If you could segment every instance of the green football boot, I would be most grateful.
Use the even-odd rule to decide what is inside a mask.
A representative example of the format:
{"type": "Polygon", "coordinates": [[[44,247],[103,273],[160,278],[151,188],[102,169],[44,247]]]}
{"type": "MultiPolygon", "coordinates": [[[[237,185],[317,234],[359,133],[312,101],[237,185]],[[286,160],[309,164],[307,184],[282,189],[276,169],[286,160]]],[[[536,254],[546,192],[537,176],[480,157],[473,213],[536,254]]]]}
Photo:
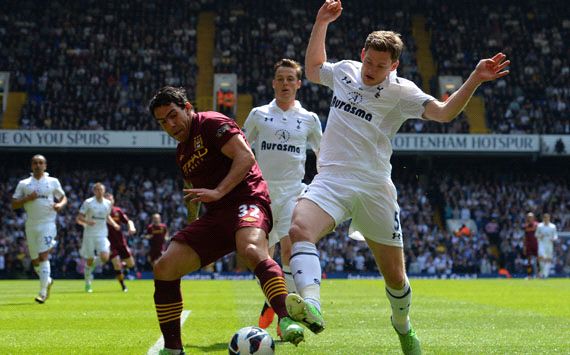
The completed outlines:
{"type": "MultiPolygon", "coordinates": [[[[169,351],[165,349],[161,349],[158,354],[159,355],[171,355],[174,354],[169,351]]],[[[183,348],[178,354],[179,355],[184,355],[186,354],[183,348]]]]}
{"type": "Polygon", "coordinates": [[[85,292],[90,293],[94,292],[93,291],[92,287],[90,283],[85,283],[85,292]]]}
{"type": "Polygon", "coordinates": [[[411,327],[407,334],[402,335],[394,328],[399,337],[400,342],[402,350],[405,355],[420,355],[422,354],[420,341],[412,327],[411,327]]]}
{"type": "Polygon", "coordinates": [[[321,332],[325,329],[325,323],[320,311],[313,305],[307,302],[300,296],[293,293],[287,294],[286,303],[286,307],[289,314],[292,319],[303,324],[314,333],[317,334],[321,332]]]}
{"type": "Polygon", "coordinates": [[[289,342],[297,346],[300,342],[304,340],[304,331],[302,327],[298,324],[288,317],[284,317],[279,320],[279,327],[281,330],[281,339],[284,341],[289,342]]]}

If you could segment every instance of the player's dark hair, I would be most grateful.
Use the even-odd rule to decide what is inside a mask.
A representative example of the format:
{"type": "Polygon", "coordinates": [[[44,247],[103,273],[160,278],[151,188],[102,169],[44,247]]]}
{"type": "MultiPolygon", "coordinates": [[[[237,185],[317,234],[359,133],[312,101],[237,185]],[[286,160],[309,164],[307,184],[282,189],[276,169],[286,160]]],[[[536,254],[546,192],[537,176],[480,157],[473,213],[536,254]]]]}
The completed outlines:
{"type": "Polygon", "coordinates": [[[44,156],[40,154],[37,154],[35,155],[31,158],[30,163],[34,163],[32,162],[37,158],[44,160],[44,161],[47,165],[47,160],[44,156]]]}
{"type": "Polygon", "coordinates": [[[166,106],[173,103],[183,109],[185,106],[186,102],[189,102],[184,88],[178,88],[170,86],[167,86],[160,88],[150,101],[148,107],[151,114],[154,118],[154,110],[158,107],[162,106],[166,106]]]}
{"type": "Polygon", "coordinates": [[[364,49],[365,51],[371,48],[377,51],[385,52],[389,52],[391,57],[392,63],[398,60],[403,50],[404,45],[400,34],[396,32],[390,31],[375,31],[369,34],[365,42],[364,49]]]}
{"type": "Polygon", "coordinates": [[[285,67],[292,68],[296,70],[296,75],[298,80],[302,80],[302,66],[297,61],[290,59],[285,58],[278,61],[274,66],[274,73],[276,72],[279,67],[285,67]]]}

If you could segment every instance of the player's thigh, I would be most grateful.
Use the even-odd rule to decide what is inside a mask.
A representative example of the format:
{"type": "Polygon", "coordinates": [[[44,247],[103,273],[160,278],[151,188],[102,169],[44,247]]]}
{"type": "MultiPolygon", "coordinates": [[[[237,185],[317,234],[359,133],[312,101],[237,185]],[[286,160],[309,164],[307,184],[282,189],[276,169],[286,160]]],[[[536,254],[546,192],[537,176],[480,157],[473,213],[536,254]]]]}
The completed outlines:
{"type": "Polygon", "coordinates": [[[87,236],[83,236],[82,243],[80,249],[80,256],[85,259],[91,259],[95,257],[96,255],[96,238],[94,237],[87,236]]]}
{"type": "Polygon", "coordinates": [[[57,231],[56,227],[54,223],[46,223],[32,226],[26,226],[26,238],[31,260],[38,259],[40,254],[44,254],[54,247],[56,243],[56,239],[55,241],[57,231]]]}
{"type": "Polygon", "coordinates": [[[385,282],[389,287],[398,289],[403,286],[405,279],[405,269],[403,248],[399,247],[381,244],[369,239],[365,239],[374,256],[376,262],[385,280],[385,282]]]}
{"type": "Polygon", "coordinates": [[[318,242],[327,233],[332,231],[336,224],[332,216],[328,213],[315,202],[306,198],[303,198],[298,201],[293,213],[291,224],[291,227],[288,234],[292,243],[303,241],[314,243],[318,242]]]}
{"type": "Polygon", "coordinates": [[[360,231],[364,237],[377,243],[402,248],[403,246],[402,233],[400,221],[400,210],[397,200],[396,189],[391,181],[387,181],[368,184],[363,184],[358,186],[359,191],[358,198],[354,205],[351,225],[352,229],[360,231]]]}
{"type": "Polygon", "coordinates": [[[105,261],[109,259],[110,249],[110,243],[107,237],[105,236],[101,236],[96,239],[96,245],[95,243],[97,255],[100,256],[101,259],[105,261]]]}
{"type": "Polygon", "coordinates": [[[154,278],[158,280],[169,281],[175,280],[180,278],[186,274],[197,270],[200,266],[200,258],[194,249],[188,244],[178,240],[172,240],[167,249],[155,263],[153,268],[154,278]]]}

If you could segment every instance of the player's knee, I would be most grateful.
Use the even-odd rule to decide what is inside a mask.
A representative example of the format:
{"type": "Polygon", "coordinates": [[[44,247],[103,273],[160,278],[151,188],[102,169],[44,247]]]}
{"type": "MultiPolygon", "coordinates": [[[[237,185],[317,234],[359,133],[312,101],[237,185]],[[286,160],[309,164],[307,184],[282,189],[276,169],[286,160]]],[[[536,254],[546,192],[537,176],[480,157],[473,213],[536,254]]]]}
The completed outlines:
{"type": "Polygon", "coordinates": [[[248,265],[252,266],[256,265],[261,261],[267,258],[268,254],[266,251],[264,251],[258,246],[254,244],[247,244],[249,245],[245,246],[241,253],[243,257],[247,260],[248,264],[248,265]]]}
{"type": "Polygon", "coordinates": [[[406,276],[405,271],[398,267],[390,267],[386,269],[388,270],[384,270],[383,275],[386,285],[391,288],[398,289],[402,288],[404,285],[406,280],[406,276]]]}
{"type": "Polygon", "coordinates": [[[303,227],[296,223],[293,223],[290,228],[288,234],[290,238],[292,243],[304,241],[311,241],[310,238],[309,234],[307,233],[306,228],[301,228],[303,227]]]}
{"type": "Polygon", "coordinates": [[[170,278],[171,276],[171,268],[168,262],[165,258],[162,257],[157,260],[154,263],[153,267],[153,271],[154,279],[161,280],[166,280],[170,278]]]}

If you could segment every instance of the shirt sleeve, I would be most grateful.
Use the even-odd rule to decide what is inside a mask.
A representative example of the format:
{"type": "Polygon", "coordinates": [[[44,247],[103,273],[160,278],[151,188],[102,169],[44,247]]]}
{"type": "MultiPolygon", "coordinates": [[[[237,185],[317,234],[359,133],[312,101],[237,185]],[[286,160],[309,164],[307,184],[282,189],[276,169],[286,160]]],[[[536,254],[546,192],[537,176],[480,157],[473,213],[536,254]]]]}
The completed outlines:
{"type": "Polygon", "coordinates": [[[127,224],[129,220],[129,219],[126,213],[121,209],[119,209],[120,220],[125,224],[127,224]]]}
{"type": "Polygon", "coordinates": [[[13,196],[14,199],[20,199],[24,197],[24,193],[23,188],[24,190],[24,184],[20,181],[18,184],[14,193],[13,196]]]}
{"type": "Polygon", "coordinates": [[[253,147],[257,140],[259,131],[258,130],[256,122],[257,114],[257,109],[253,109],[249,114],[244,123],[242,130],[249,144],[253,147]]]}
{"type": "Polygon", "coordinates": [[[319,74],[319,79],[321,84],[326,86],[332,89],[334,89],[334,68],[335,68],[337,64],[329,63],[330,62],[326,62],[321,65],[321,66],[319,74]]]}
{"type": "Polygon", "coordinates": [[[211,116],[208,120],[204,121],[204,135],[210,144],[221,150],[224,145],[235,135],[242,133],[238,126],[236,122],[230,119],[223,116],[211,116]]]}
{"type": "Polygon", "coordinates": [[[85,200],[81,205],[79,210],[79,214],[80,213],[84,215],[86,215],[88,208],[88,206],[85,200]]]}
{"type": "Polygon", "coordinates": [[[314,113],[310,114],[313,118],[313,124],[311,128],[311,130],[308,137],[308,143],[313,151],[316,152],[319,150],[321,140],[322,136],[322,128],[320,120],[318,116],[314,113]]]}
{"type": "Polygon", "coordinates": [[[65,195],[65,194],[64,190],[63,190],[59,180],[58,179],[54,179],[54,188],[53,193],[56,198],[60,199],[64,197],[65,195]]]}
{"type": "Polygon", "coordinates": [[[422,116],[425,110],[425,105],[431,101],[436,99],[434,97],[425,93],[414,83],[412,81],[406,80],[402,87],[401,95],[399,105],[400,103],[400,108],[401,114],[404,119],[413,118],[423,118],[422,116]]]}

